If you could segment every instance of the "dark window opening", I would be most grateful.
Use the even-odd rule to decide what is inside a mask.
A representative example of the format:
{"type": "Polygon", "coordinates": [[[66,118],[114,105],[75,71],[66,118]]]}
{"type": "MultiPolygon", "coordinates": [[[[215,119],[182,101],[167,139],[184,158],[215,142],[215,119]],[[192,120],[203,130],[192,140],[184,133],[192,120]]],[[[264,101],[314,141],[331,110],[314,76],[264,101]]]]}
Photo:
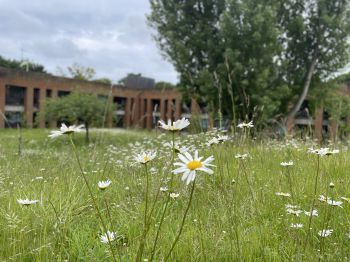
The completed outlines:
{"type": "Polygon", "coordinates": [[[25,96],[26,92],[26,88],[25,87],[15,86],[6,86],[6,99],[5,103],[6,105],[19,106],[24,106],[25,96]]]}
{"type": "Polygon", "coordinates": [[[71,93],[68,91],[58,91],[58,97],[63,97],[68,95],[71,93]]]}
{"type": "Polygon", "coordinates": [[[39,88],[34,88],[33,97],[33,105],[35,108],[39,108],[40,104],[40,92],[41,92],[39,88]]]}

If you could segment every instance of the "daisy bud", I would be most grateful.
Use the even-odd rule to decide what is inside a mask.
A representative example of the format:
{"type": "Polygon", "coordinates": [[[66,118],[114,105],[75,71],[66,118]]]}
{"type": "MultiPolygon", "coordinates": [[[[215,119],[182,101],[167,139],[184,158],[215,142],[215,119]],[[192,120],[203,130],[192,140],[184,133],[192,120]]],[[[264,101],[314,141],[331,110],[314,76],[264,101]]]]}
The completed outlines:
{"type": "Polygon", "coordinates": [[[330,188],[334,188],[335,186],[335,185],[332,181],[329,185],[330,188]]]}

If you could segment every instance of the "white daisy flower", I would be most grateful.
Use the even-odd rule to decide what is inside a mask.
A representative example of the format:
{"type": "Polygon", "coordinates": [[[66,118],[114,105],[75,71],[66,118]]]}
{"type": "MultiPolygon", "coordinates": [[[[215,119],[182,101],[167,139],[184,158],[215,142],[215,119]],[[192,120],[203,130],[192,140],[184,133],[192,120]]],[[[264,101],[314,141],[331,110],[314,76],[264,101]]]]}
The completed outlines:
{"type": "Polygon", "coordinates": [[[324,229],[318,232],[319,237],[320,236],[323,237],[327,237],[333,233],[333,229],[324,229]]]}
{"type": "Polygon", "coordinates": [[[292,228],[297,228],[295,229],[303,228],[303,224],[298,223],[294,224],[293,223],[289,226],[292,228]]]}
{"type": "Polygon", "coordinates": [[[178,193],[170,193],[170,198],[174,199],[179,197],[180,194],[178,193]]]}
{"type": "Polygon", "coordinates": [[[336,154],[339,153],[339,150],[334,150],[330,151],[329,148],[323,148],[317,149],[309,148],[308,151],[310,153],[316,154],[321,156],[330,155],[336,154]]]}
{"type": "Polygon", "coordinates": [[[156,157],[156,152],[144,152],[140,154],[139,154],[134,157],[135,161],[142,164],[146,164],[148,162],[152,160],[156,157]]]}
{"type": "Polygon", "coordinates": [[[215,145],[220,143],[220,140],[219,142],[218,138],[215,137],[213,138],[206,143],[208,147],[209,146],[215,145]]]}
{"type": "Polygon", "coordinates": [[[239,153],[235,155],[235,158],[238,159],[246,159],[248,156],[248,154],[239,154],[239,153]]]}
{"type": "Polygon", "coordinates": [[[229,138],[227,135],[220,135],[216,138],[220,141],[218,142],[224,142],[230,139],[229,138]]]}
{"type": "Polygon", "coordinates": [[[253,122],[251,121],[248,123],[243,122],[237,125],[238,128],[250,128],[254,127],[253,122]]]}
{"type": "Polygon", "coordinates": [[[213,174],[214,172],[206,166],[215,166],[211,164],[210,163],[214,160],[213,156],[208,157],[206,160],[202,161],[203,157],[199,157],[198,155],[198,151],[196,150],[193,158],[187,151],[183,154],[178,154],[179,159],[183,162],[177,162],[173,164],[176,166],[180,166],[180,167],[172,171],[174,174],[178,174],[183,173],[182,180],[182,181],[186,181],[187,186],[190,182],[194,181],[196,175],[196,171],[201,171],[205,172],[209,174],[213,174]]]}
{"type": "Polygon", "coordinates": [[[182,118],[172,123],[172,122],[169,118],[167,124],[162,120],[159,120],[160,127],[166,130],[173,131],[179,131],[185,128],[190,125],[190,123],[188,119],[182,118]]]}
{"type": "Polygon", "coordinates": [[[297,205],[293,205],[287,204],[285,206],[286,209],[292,208],[290,209],[296,209],[301,207],[297,205]]]}
{"type": "Polygon", "coordinates": [[[29,200],[28,198],[26,199],[17,199],[17,202],[21,205],[28,206],[34,204],[36,204],[40,201],[38,200],[29,200]]]}
{"type": "Polygon", "coordinates": [[[105,244],[109,244],[107,243],[114,241],[116,239],[117,235],[117,234],[118,233],[114,232],[107,231],[107,233],[100,236],[100,241],[105,244]]]}
{"type": "Polygon", "coordinates": [[[280,165],[284,167],[291,166],[295,165],[293,164],[295,163],[291,160],[288,162],[281,162],[280,165]]]}
{"type": "Polygon", "coordinates": [[[301,213],[303,213],[303,210],[296,210],[289,208],[285,210],[287,211],[286,212],[289,214],[292,214],[298,216],[300,216],[301,213]]]}
{"type": "Polygon", "coordinates": [[[168,190],[168,188],[166,187],[160,187],[160,191],[163,192],[169,191],[168,190]]]}
{"type": "Polygon", "coordinates": [[[318,212],[315,208],[313,211],[312,209],[312,213],[308,211],[305,211],[304,209],[304,214],[308,216],[313,216],[317,217],[318,216],[318,212]]]}
{"type": "Polygon", "coordinates": [[[109,187],[112,182],[109,180],[105,181],[99,181],[98,184],[99,189],[104,190],[108,187],[109,187]]]}
{"type": "Polygon", "coordinates": [[[85,131],[81,128],[84,128],[84,125],[81,125],[77,126],[73,125],[68,127],[63,123],[62,124],[60,130],[51,131],[51,134],[48,136],[51,138],[55,138],[62,135],[67,134],[71,134],[76,132],[80,132],[85,131]]]}
{"type": "Polygon", "coordinates": [[[280,196],[289,197],[292,195],[290,193],[276,192],[275,195],[280,196]]]}
{"type": "Polygon", "coordinates": [[[339,206],[337,207],[344,208],[341,206],[343,202],[341,201],[337,201],[330,199],[328,199],[327,202],[327,204],[334,206],[339,206]]]}

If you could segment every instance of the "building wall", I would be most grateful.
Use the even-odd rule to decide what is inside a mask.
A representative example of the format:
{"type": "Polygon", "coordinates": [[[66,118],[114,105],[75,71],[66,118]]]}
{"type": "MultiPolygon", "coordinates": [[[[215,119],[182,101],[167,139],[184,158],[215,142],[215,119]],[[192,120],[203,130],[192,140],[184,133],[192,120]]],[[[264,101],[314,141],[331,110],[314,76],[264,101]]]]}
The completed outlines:
{"type": "MultiPolygon", "coordinates": [[[[0,67],[0,114],[5,114],[10,112],[7,110],[22,110],[21,107],[12,107],[6,104],[6,87],[13,86],[25,87],[25,96],[23,108],[23,119],[27,127],[34,127],[34,119],[33,115],[39,111],[44,109],[47,96],[47,89],[51,93],[51,97],[54,98],[58,96],[60,91],[70,92],[74,91],[94,93],[98,95],[109,97],[109,102],[113,103],[117,97],[125,100],[125,106],[124,110],[119,110],[119,114],[124,114],[123,127],[131,127],[150,128],[154,127],[156,123],[155,119],[172,117],[174,119],[180,118],[181,112],[181,94],[176,90],[142,89],[132,88],[115,85],[111,86],[104,84],[53,76],[47,74],[8,69],[0,67]],[[34,105],[34,97],[35,89],[39,89],[39,105],[37,109],[34,105]],[[157,112],[153,112],[155,104],[159,104],[157,112]]],[[[107,127],[113,127],[112,116],[107,116],[107,127]]],[[[4,117],[0,116],[0,128],[5,128],[5,123],[4,117]]],[[[45,122],[41,121],[38,127],[45,127],[45,122]]],[[[55,122],[50,125],[54,126],[55,122]]]]}

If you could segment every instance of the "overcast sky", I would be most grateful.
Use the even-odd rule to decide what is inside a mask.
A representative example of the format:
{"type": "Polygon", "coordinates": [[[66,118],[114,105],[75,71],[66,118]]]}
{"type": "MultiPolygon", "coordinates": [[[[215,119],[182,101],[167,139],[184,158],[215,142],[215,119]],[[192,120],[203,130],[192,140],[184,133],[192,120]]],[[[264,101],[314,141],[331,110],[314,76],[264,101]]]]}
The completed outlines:
{"type": "Polygon", "coordinates": [[[147,26],[145,15],[150,12],[148,0],[21,0],[0,0],[0,55],[6,58],[16,59],[20,60],[22,57],[31,61],[43,64],[50,73],[58,73],[57,66],[64,68],[76,62],[84,66],[93,67],[97,73],[96,77],[108,77],[115,82],[130,73],[137,73],[154,78],[159,81],[177,82],[177,74],[170,63],[163,59],[152,37],[152,30],[147,26]]]}

